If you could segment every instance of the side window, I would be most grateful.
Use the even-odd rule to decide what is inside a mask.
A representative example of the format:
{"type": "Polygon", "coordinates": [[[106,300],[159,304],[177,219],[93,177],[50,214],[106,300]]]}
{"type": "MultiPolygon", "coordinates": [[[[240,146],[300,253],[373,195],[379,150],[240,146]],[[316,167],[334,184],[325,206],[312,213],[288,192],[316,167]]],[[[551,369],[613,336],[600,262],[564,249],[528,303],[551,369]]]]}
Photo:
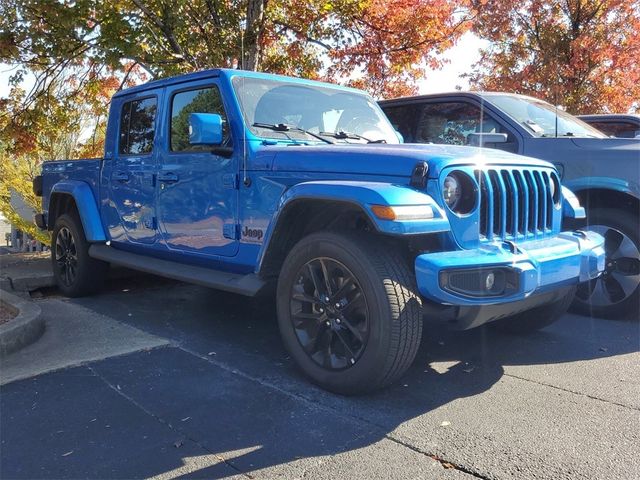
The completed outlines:
{"type": "Polygon", "coordinates": [[[640,130],[640,127],[626,122],[591,122],[592,126],[601,131],[607,135],[622,138],[633,138],[637,135],[640,130]]]}
{"type": "Polygon", "coordinates": [[[194,113],[213,113],[218,114],[222,117],[223,131],[223,145],[228,145],[230,142],[230,137],[229,128],[220,93],[217,87],[209,87],[200,89],[181,92],[175,94],[172,101],[171,120],[170,131],[171,129],[170,144],[172,151],[187,151],[210,150],[210,147],[203,145],[191,145],[189,141],[189,114],[194,113]]]}
{"type": "Polygon", "coordinates": [[[153,147],[157,101],[155,97],[127,102],[122,106],[119,140],[119,154],[134,154],[138,155],[150,153],[153,147]]]}
{"type": "Polygon", "coordinates": [[[405,143],[416,143],[415,135],[416,109],[421,107],[414,105],[400,105],[398,106],[383,107],[383,110],[389,119],[395,130],[399,131],[402,135],[405,143]]]}
{"type": "Polygon", "coordinates": [[[469,133],[508,133],[491,116],[474,105],[463,102],[448,102],[446,103],[428,103],[421,105],[418,114],[418,123],[416,133],[416,141],[420,143],[450,144],[457,145],[467,145],[469,133]]]}

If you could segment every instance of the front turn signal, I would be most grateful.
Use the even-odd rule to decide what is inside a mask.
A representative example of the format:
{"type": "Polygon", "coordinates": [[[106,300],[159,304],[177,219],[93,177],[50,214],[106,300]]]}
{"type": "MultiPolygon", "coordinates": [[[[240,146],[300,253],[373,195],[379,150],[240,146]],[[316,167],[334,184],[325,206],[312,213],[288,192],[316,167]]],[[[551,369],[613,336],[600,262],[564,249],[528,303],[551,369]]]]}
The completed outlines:
{"type": "Polygon", "coordinates": [[[394,206],[372,205],[371,210],[378,219],[392,221],[396,220],[400,221],[413,220],[428,220],[434,218],[434,213],[433,208],[429,205],[416,205],[394,206]]]}

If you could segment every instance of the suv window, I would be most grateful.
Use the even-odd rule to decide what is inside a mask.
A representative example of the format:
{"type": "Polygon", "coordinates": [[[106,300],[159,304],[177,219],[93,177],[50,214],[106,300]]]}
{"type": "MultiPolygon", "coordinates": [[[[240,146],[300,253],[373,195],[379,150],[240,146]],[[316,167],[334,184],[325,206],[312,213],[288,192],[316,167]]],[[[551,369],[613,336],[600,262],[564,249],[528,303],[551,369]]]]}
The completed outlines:
{"type": "Polygon", "coordinates": [[[462,102],[448,102],[444,103],[426,103],[419,106],[419,110],[416,114],[417,119],[416,142],[423,143],[465,145],[469,144],[468,137],[470,133],[508,133],[488,114],[475,105],[462,102]]]}
{"type": "Polygon", "coordinates": [[[408,105],[390,106],[384,106],[383,109],[388,118],[395,129],[402,134],[405,143],[415,143],[415,126],[416,110],[421,107],[414,104],[406,104],[408,105]]]}
{"type": "Polygon", "coordinates": [[[127,102],[123,104],[121,115],[119,142],[119,154],[146,154],[152,152],[154,138],[157,101],[155,97],[127,102]]]}
{"type": "Polygon", "coordinates": [[[191,145],[189,141],[189,114],[194,113],[211,113],[218,114],[222,117],[223,133],[223,145],[228,145],[230,138],[228,124],[220,93],[216,86],[180,92],[175,94],[172,101],[171,120],[171,129],[170,146],[172,151],[186,151],[211,150],[211,147],[204,145],[191,145]]]}
{"type": "Polygon", "coordinates": [[[637,126],[631,123],[623,122],[596,122],[590,121],[589,124],[607,135],[622,138],[633,138],[640,133],[640,126],[637,126]]]}

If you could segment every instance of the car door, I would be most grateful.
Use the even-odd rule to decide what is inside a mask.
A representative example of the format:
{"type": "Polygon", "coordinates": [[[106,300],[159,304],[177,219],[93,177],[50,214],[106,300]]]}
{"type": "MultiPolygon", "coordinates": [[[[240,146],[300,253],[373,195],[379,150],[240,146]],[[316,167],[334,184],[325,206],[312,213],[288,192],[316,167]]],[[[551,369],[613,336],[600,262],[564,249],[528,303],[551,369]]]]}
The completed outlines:
{"type": "Polygon", "coordinates": [[[119,110],[120,116],[118,131],[117,144],[112,158],[106,159],[108,172],[109,205],[104,207],[109,223],[110,238],[117,242],[139,244],[151,244],[156,242],[155,181],[155,173],[157,161],[157,150],[154,146],[158,120],[158,108],[161,90],[144,91],[139,97],[129,99],[125,97],[119,110]]]}
{"type": "Polygon", "coordinates": [[[189,253],[205,256],[234,256],[238,249],[237,228],[238,193],[237,186],[238,159],[233,155],[225,156],[213,153],[210,146],[194,146],[189,143],[189,113],[215,113],[221,115],[223,123],[224,146],[232,146],[230,132],[221,94],[215,79],[196,83],[190,83],[188,88],[179,85],[168,87],[166,92],[168,109],[165,115],[167,133],[166,146],[159,164],[157,206],[160,232],[169,249],[175,252],[189,253]]]}

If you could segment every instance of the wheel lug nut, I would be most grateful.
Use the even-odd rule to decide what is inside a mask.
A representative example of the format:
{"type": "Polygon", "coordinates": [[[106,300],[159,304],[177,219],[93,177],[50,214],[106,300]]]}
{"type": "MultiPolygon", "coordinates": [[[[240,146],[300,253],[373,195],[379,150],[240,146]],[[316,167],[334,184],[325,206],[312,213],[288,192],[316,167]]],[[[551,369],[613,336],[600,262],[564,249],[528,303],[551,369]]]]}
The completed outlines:
{"type": "Polygon", "coordinates": [[[338,324],[342,323],[340,322],[342,321],[338,318],[336,318],[335,322],[338,324]]]}
{"type": "Polygon", "coordinates": [[[326,326],[330,326],[332,324],[328,321],[326,321],[326,326]]]}
{"type": "Polygon", "coordinates": [[[336,303],[335,306],[335,308],[339,309],[341,306],[341,304],[340,303],[336,303]]]}
{"type": "Polygon", "coordinates": [[[324,313],[324,309],[323,308],[319,308],[319,312],[322,313],[324,313]]]}

